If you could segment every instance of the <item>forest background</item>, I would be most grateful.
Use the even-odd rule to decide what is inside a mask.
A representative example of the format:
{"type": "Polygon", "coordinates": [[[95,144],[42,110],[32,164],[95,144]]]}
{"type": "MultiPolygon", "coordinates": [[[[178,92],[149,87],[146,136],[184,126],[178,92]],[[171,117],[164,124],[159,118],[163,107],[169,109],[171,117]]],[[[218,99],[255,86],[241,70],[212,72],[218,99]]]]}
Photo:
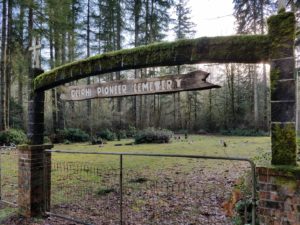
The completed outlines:
{"type": "MultiPolygon", "coordinates": [[[[188,0],[38,0],[2,0],[0,20],[1,24],[0,69],[0,131],[12,128],[26,130],[30,70],[31,56],[30,48],[33,38],[37,37],[42,45],[41,65],[44,71],[72,61],[111,51],[134,47],[173,39],[194,38],[195,26],[191,19],[191,10],[188,6],[188,0]]],[[[253,135],[268,134],[270,116],[269,65],[237,64],[202,64],[171,67],[149,68],[112,73],[83,79],[66,85],[90,84],[115,80],[154,77],[170,74],[184,73],[198,69],[204,70],[211,73],[209,81],[222,86],[222,88],[204,91],[193,91],[162,95],[139,96],[107,99],[96,99],[78,102],[65,102],[60,100],[61,88],[56,88],[46,92],[46,109],[45,114],[46,134],[50,135],[67,128],[79,128],[93,134],[107,128],[114,131],[121,130],[143,129],[147,127],[166,128],[178,132],[203,133],[244,134],[253,135]]],[[[233,0],[236,34],[267,34],[266,19],[277,11],[277,0],[233,0]]],[[[298,20],[299,1],[288,1],[288,7],[296,13],[298,20]]]]}

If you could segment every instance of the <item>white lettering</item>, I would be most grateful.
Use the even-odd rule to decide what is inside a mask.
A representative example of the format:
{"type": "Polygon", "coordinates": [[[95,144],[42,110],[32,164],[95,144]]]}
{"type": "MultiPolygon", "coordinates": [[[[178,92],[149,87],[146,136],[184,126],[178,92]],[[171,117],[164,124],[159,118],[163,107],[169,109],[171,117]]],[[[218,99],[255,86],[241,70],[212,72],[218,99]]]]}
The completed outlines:
{"type": "Polygon", "coordinates": [[[115,94],[114,93],[114,86],[110,86],[109,89],[110,96],[111,95],[115,94]]]}
{"type": "Polygon", "coordinates": [[[161,90],[165,90],[165,80],[162,80],[161,83],[161,90]]]}
{"type": "Polygon", "coordinates": [[[134,93],[137,93],[137,84],[134,84],[134,93]]]}
{"type": "Polygon", "coordinates": [[[166,84],[167,83],[166,87],[167,85],[167,88],[165,89],[170,90],[172,89],[172,82],[173,84],[172,80],[167,80],[166,84]]]}
{"type": "Polygon", "coordinates": [[[88,88],[86,90],[86,96],[89,97],[91,96],[91,90],[92,89],[88,88]]]}
{"type": "Polygon", "coordinates": [[[149,82],[150,91],[153,91],[153,82],[149,82]]]}
{"type": "Polygon", "coordinates": [[[175,79],[176,83],[176,87],[179,88],[181,88],[181,83],[182,79],[175,79]]]}
{"type": "Polygon", "coordinates": [[[125,94],[126,94],[127,88],[127,86],[126,85],[122,85],[122,93],[125,94]]]}
{"type": "Polygon", "coordinates": [[[107,87],[105,87],[105,95],[108,95],[109,91],[109,88],[107,87]]]}
{"type": "Polygon", "coordinates": [[[157,91],[160,89],[160,81],[155,81],[154,84],[156,92],[157,91]]]}
{"type": "Polygon", "coordinates": [[[143,83],[142,86],[142,91],[148,91],[149,87],[147,82],[145,83],[143,83]]]}
{"type": "Polygon", "coordinates": [[[71,90],[71,97],[74,98],[76,93],[76,91],[75,90],[71,90]]]}
{"type": "Polygon", "coordinates": [[[101,88],[102,87],[98,87],[97,90],[97,95],[101,95],[101,91],[102,93],[101,88]]]}

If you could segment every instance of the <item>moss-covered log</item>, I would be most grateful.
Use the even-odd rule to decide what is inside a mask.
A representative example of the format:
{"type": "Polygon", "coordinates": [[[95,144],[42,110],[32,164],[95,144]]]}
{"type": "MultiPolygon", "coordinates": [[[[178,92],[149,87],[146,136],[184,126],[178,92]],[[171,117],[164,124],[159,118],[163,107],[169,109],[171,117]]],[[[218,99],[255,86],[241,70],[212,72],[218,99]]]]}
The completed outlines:
{"type": "Polygon", "coordinates": [[[252,63],[267,62],[269,59],[269,52],[271,44],[269,37],[264,35],[254,35],[252,36],[244,35],[242,36],[212,37],[206,37],[195,39],[181,40],[174,42],[160,43],[112,52],[94,56],[89,58],[61,66],[45,73],[36,78],[34,82],[35,90],[39,91],[49,89],[61,84],[90,76],[103,74],[103,73],[133,69],[158,66],[166,66],[201,63],[227,63],[231,62],[242,63],[252,63]]]}

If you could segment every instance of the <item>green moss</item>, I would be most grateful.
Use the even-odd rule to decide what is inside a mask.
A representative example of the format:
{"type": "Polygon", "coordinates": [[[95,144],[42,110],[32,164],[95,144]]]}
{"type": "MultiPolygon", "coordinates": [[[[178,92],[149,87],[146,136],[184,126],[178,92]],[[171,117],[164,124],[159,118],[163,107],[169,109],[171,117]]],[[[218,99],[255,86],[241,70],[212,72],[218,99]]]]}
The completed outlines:
{"type": "Polygon", "coordinates": [[[269,32],[269,36],[271,40],[272,43],[271,58],[274,59],[282,58],[292,56],[293,54],[295,35],[295,17],[293,13],[289,12],[280,11],[278,15],[272,16],[268,19],[269,32]]]}
{"type": "Polygon", "coordinates": [[[297,188],[297,181],[294,179],[292,179],[288,177],[276,177],[275,180],[275,184],[277,185],[286,187],[292,190],[296,190],[297,188]]]}
{"type": "Polygon", "coordinates": [[[271,81],[271,92],[274,92],[277,86],[279,78],[280,78],[280,73],[279,69],[276,69],[272,68],[271,71],[270,75],[271,81]]]}
{"type": "Polygon", "coordinates": [[[292,166],[297,165],[296,162],[296,136],[295,125],[293,124],[273,124],[272,127],[272,164],[277,165],[290,165],[292,166]]]}
{"type": "Polygon", "coordinates": [[[225,63],[229,62],[246,63],[256,63],[269,60],[270,41],[268,36],[264,35],[245,35],[243,36],[211,37],[206,37],[194,39],[185,39],[172,42],[155,43],[150,45],[137,47],[132,49],[127,49],[106,53],[81,60],[64,65],[42,74],[34,80],[34,86],[35,90],[44,90],[49,89],[61,84],[86,77],[93,75],[99,75],[105,73],[131,69],[135,69],[156,66],[168,66],[184,64],[207,63],[225,63]]]}

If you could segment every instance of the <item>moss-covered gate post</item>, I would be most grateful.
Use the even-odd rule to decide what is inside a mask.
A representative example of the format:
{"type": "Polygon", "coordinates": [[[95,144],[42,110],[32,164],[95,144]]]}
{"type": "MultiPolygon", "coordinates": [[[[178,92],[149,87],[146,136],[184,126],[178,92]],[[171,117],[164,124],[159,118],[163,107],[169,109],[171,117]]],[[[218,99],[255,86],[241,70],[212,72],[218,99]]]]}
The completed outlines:
{"type": "Polygon", "coordinates": [[[270,55],[271,67],[271,121],[272,155],[272,165],[257,168],[259,192],[259,225],[296,224],[300,224],[300,210],[299,206],[300,202],[300,170],[296,162],[296,79],[294,71],[295,67],[294,51],[295,29],[295,17],[293,13],[285,12],[282,9],[277,15],[270,17],[268,21],[269,31],[269,37],[271,41],[270,55]]]}
{"type": "Polygon", "coordinates": [[[269,31],[269,36],[271,40],[271,48],[270,52],[271,66],[271,126],[272,148],[272,164],[277,165],[296,165],[296,80],[294,72],[295,66],[294,51],[295,29],[295,17],[293,13],[287,13],[282,10],[277,15],[270,17],[268,21],[269,31]]]}
{"type": "MultiPolygon", "coordinates": [[[[28,133],[29,143],[28,145],[18,146],[19,154],[18,192],[18,199],[19,213],[26,217],[39,216],[44,215],[46,210],[49,208],[50,184],[50,177],[49,164],[44,162],[50,162],[50,155],[44,153],[44,150],[53,147],[49,145],[43,145],[44,131],[44,99],[45,95],[44,91],[38,92],[33,91],[33,85],[32,85],[29,98],[28,109],[28,133]]],[[[33,69],[31,72],[31,76],[30,84],[35,77],[44,71],[40,69],[33,69]]]]}

